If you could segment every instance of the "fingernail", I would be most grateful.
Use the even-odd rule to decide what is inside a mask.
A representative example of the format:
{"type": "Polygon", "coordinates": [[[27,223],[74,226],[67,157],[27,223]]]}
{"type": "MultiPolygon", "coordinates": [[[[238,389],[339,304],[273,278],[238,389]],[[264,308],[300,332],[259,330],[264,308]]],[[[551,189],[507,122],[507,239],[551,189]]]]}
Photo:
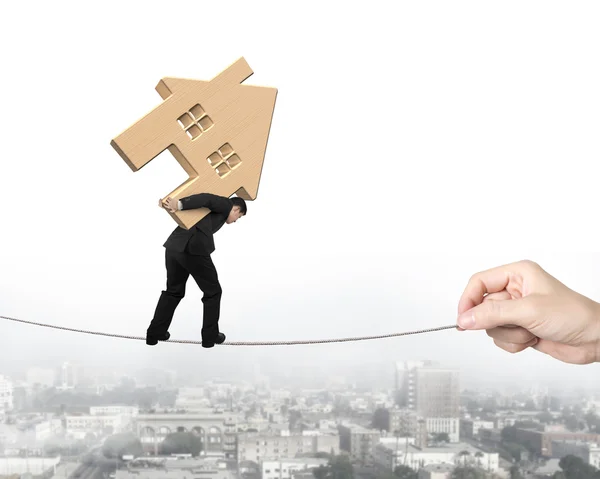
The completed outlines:
{"type": "Polygon", "coordinates": [[[473,313],[464,313],[458,317],[458,321],[457,322],[460,327],[463,328],[467,329],[475,325],[475,321],[473,313]]]}

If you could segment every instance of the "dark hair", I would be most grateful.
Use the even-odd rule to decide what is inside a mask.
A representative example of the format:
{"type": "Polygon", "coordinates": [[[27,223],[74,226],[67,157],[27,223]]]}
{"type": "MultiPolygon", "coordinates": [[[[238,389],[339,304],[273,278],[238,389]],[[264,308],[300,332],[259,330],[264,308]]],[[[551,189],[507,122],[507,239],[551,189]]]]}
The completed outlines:
{"type": "Polygon", "coordinates": [[[234,197],[230,199],[232,200],[234,206],[239,206],[240,210],[243,215],[246,215],[247,211],[247,208],[245,200],[239,197],[234,197]]]}

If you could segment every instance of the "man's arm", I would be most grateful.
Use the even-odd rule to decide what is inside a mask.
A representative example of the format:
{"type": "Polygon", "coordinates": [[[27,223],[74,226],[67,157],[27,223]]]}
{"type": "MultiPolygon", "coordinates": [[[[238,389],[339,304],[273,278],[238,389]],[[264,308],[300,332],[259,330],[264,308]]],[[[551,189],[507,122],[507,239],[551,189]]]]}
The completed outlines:
{"type": "Polygon", "coordinates": [[[185,210],[202,208],[204,207],[209,209],[210,211],[225,214],[230,212],[233,204],[229,198],[208,193],[202,193],[182,198],[178,201],[178,206],[179,210],[185,210]]]}

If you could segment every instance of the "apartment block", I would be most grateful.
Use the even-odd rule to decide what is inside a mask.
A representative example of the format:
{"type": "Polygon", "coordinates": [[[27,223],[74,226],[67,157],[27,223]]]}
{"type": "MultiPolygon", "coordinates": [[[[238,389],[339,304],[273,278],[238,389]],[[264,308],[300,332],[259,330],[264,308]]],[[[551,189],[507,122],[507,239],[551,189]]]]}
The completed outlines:
{"type": "Polygon", "coordinates": [[[336,455],[340,453],[340,435],[336,432],[320,432],[301,435],[297,434],[282,436],[270,434],[248,433],[238,434],[238,461],[251,461],[258,462],[268,460],[279,460],[291,458],[301,455],[307,455],[314,454],[318,452],[331,453],[336,455]]]}
{"type": "Polygon", "coordinates": [[[374,448],[381,438],[381,432],[378,430],[365,428],[358,425],[351,424],[349,425],[339,425],[338,427],[340,438],[340,448],[350,454],[351,459],[360,461],[364,464],[369,464],[373,462],[373,454],[374,448]]]}

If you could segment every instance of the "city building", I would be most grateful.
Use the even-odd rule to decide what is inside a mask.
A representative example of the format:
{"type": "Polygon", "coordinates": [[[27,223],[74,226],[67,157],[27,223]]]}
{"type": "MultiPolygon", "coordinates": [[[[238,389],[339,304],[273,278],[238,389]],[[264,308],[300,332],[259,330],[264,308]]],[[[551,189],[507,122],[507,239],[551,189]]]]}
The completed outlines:
{"type": "Polygon", "coordinates": [[[193,412],[202,412],[211,407],[211,401],[208,395],[207,390],[203,387],[183,387],[178,389],[178,394],[175,403],[175,408],[193,412]]]}
{"type": "Polygon", "coordinates": [[[294,458],[298,455],[309,456],[318,452],[338,455],[340,451],[340,437],[337,432],[312,431],[306,434],[293,434],[277,436],[273,434],[243,433],[238,435],[238,461],[253,461],[259,463],[263,461],[273,460],[277,461],[285,459],[294,458]]]}
{"type": "Polygon", "coordinates": [[[425,418],[427,425],[427,433],[432,434],[447,433],[452,443],[458,443],[460,434],[460,390],[459,371],[454,369],[442,368],[434,361],[407,361],[396,363],[395,380],[397,402],[401,407],[414,411],[420,417],[425,418]]]}
{"type": "Polygon", "coordinates": [[[46,477],[52,477],[56,471],[56,467],[60,463],[61,457],[11,457],[5,456],[0,461],[0,476],[11,476],[22,477],[27,474],[35,476],[49,475],[46,477]]]}
{"type": "Polygon", "coordinates": [[[24,419],[17,419],[15,426],[17,433],[13,443],[21,447],[31,447],[42,446],[44,441],[53,436],[60,434],[63,429],[60,418],[53,418],[48,414],[31,417],[24,419]]]}
{"type": "Polygon", "coordinates": [[[425,419],[426,423],[426,429],[429,434],[438,434],[445,433],[449,436],[450,443],[458,443],[460,434],[460,419],[457,417],[428,417],[425,419]]]}
{"type": "Polygon", "coordinates": [[[418,474],[418,479],[451,479],[453,470],[454,470],[455,466],[450,464],[429,464],[419,469],[418,474]]]}
{"type": "Polygon", "coordinates": [[[116,479],[188,479],[191,477],[200,477],[208,479],[236,479],[237,475],[235,469],[227,469],[227,463],[221,460],[201,458],[194,458],[182,456],[160,457],[142,457],[133,459],[127,463],[127,467],[118,469],[114,477],[116,479]]]}
{"type": "Polygon", "coordinates": [[[139,413],[139,409],[137,406],[117,405],[109,405],[107,406],[91,406],[89,409],[90,415],[94,416],[105,415],[122,415],[132,417],[136,417],[139,413]]]}
{"type": "Polygon", "coordinates": [[[429,465],[445,464],[453,466],[463,464],[476,466],[490,472],[496,472],[499,467],[499,457],[498,453],[484,451],[465,443],[450,444],[443,447],[435,447],[419,448],[412,444],[408,444],[408,447],[396,447],[392,444],[380,442],[374,447],[374,462],[380,468],[390,472],[400,465],[405,465],[417,470],[429,465]]]}
{"type": "Polygon", "coordinates": [[[490,430],[494,428],[494,422],[474,419],[461,419],[459,428],[461,437],[472,439],[478,437],[480,429],[488,429],[490,430]]]}
{"type": "Polygon", "coordinates": [[[515,434],[516,436],[516,441],[522,444],[529,444],[534,451],[543,457],[549,458],[556,457],[553,453],[553,445],[558,441],[575,441],[595,443],[596,444],[600,442],[600,434],[590,433],[555,432],[541,431],[530,429],[516,428],[515,434]]]}
{"type": "Polygon", "coordinates": [[[293,459],[289,459],[277,461],[262,461],[261,468],[261,479],[291,479],[297,472],[304,471],[310,472],[321,465],[327,465],[328,461],[327,459],[315,458],[295,458],[293,459]]]}
{"type": "Polygon", "coordinates": [[[65,431],[68,436],[78,439],[84,439],[88,433],[92,434],[98,437],[103,435],[120,433],[131,429],[131,418],[125,414],[103,415],[82,414],[80,415],[69,415],[65,416],[65,431]]]}
{"type": "Polygon", "coordinates": [[[77,378],[76,371],[74,365],[69,362],[63,362],[58,371],[56,389],[63,390],[74,389],[77,384],[77,378]]]}
{"type": "Polygon", "coordinates": [[[180,431],[189,431],[199,436],[202,446],[203,455],[217,457],[233,458],[237,457],[236,439],[238,415],[230,412],[216,413],[209,412],[203,413],[195,413],[181,414],[138,414],[135,420],[137,434],[140,439],[145,450],[157,454],[159,445],[167,435],[180,431]]]}
{"type": "Polygon", "coordinates": [[[366,428],[355,424],[338,425],[340,441],[340,448],[350,454],[351,459],[357,460],[364,464],[371,464],[373,461],[373,454],[374,448],[381,438],[381,433],[379,430],[366,428]]]}
{"type": "Polygon", "coordinates": [[[559,459],[568,455],[573,455],[579,457],[586,463],[600,469],[600,447],[597,443],[587,442],[576,440],[558,440],[556,439],[551,441],[552,457],[559,459]]]}

